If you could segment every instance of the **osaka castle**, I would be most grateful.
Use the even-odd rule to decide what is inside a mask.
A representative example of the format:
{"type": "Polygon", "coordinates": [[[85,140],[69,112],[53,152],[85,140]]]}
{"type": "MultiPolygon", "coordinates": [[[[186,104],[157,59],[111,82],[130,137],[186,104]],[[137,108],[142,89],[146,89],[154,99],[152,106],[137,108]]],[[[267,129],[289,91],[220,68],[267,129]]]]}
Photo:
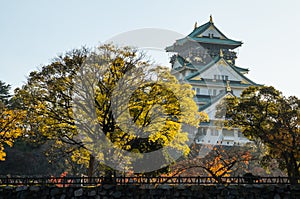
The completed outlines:
{"type": "Polygon", "coordinates": [[[196,23],[192,32],[184,38],[176,40],[174,44],[166,48],[166,51],[173,54],[170,61],[172,66],[171,73],[181,82],[189,83],[192,87],[196,94],[194,99],[200,111],[207,113],[209,117],[209,122],[201,123],[197,132],[190,136],[198,144],[225,145],[229,146],[238,145],[243,145],[250,141],[242,135],[238,128],[227,129],[223,127],[219,119],[215,118],[216,106],[220,103],[222,99],[229,95],[234,96],[239,96],[244,89],[252,85],[258,85],[245,76],[249,71],[247,68],[236,66],[237,54],[235,50],[242,45],[242,41],[237,41],[229,38],[216,27],[213,21],[212,16],[208,22],[200,26],[196,23]]]}

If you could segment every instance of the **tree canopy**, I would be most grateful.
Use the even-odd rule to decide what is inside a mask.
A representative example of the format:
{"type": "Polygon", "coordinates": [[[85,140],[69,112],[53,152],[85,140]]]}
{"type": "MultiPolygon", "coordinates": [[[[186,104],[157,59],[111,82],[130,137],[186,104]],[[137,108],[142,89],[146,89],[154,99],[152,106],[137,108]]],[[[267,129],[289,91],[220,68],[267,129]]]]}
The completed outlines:
{"type": "Polygon", "coordinates": [[[163,149],[159,154],[156,164],[160,164],[160,158],[171,159],[169,151],[180,151],[181,155],[189,153],[188,140],[188,130],[191,126],[196,128],[199,122],[206,119],[205,114],[199,114],[193,98],[194,93],[189,85],[181,84],[170,74],[169,70],[163,67],[153,67],[143,53],[128,47],[118,48],[112,45],[102,45],[94,53],[84,48],[67,53],[58,57],[50,64],[37,71],[31,73],[25,86],[17,91],[17,97],[22,100],[22,105],[28,112],[27,116],[26,131],[28,137],[36,142],[49,140],[53,144],[49,153],[52,157],[60,153],[66,156],[71,156],[74,162],[86,165],[89,169],[88,175],[92,175],[95,161],[100,160],[103,164],[113,167],[110,163],[117,164],[114,169],[122,168],[135,169],[146,166],[139,161],[149,153],[163,149]],[[135,159],[130,159],[124,153],[135,154],[135,159]],[[97,141],[104,139],[110,141],[105,143],[97,141]]]}
{"type": "Polygon", "coordinates": [[[5,159],[6,154],[4,150],[6,145],[7,146],[12,147],[13,144],[15,140],[16,139],[22,135],[22,123],[25,116],[25,112],[21,110],[12,110],[14,109],[8,107],[9,100],[11,96],[9,93],[10,87],[10,85],[3,83],[5,82],[0,81],[0,161],[6,160],[5,159]]]}
{"type": "MultiPolygon", "coordinates": [[[[264,158],[265,160],[276,159],[279,164],[281,169],[287,172],[288,176],[292,178],[300,176],[300,101],[296,96],[284,97],[279,91],[272,87],[263,86],[261,87],[253,87],[253,86],[244,90],[240,98],[236,97],[229,97],[222,103],[226,103],[226,106],[220,106],[217,115],[223,115],[225,112],[227,117],[226,125],[231,127],[235,126],[240,128],[243,134],[251,140],[259,141],[266,147],[267,151],[264,158]]],[[[266,164],[271,161],[264,161],[266,164]]]]}

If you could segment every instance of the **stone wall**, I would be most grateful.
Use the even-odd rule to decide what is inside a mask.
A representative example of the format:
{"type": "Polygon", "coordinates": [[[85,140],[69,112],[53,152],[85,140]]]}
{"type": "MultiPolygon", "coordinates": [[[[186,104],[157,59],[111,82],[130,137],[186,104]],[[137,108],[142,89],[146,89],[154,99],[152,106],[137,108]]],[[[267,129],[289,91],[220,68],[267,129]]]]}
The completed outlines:
{"type": "Polygon", "coordinates": [[[174,186],[166,185],[160,185],[156,186],[150,185],[142,185],[138,186],[130,185],[122,186],[105,185],[97,187],[72,187],[58,188],[60,187],[24,186],[14,187],[10,186],[0,187],[0,199],[4,199],[8,198],[11,199],[16,198],[27,199],[25,198],[54,199],[81,198],[86,199],[90,198],[101,199],[136,198],[145,199],[149,198],[154,199],[154,198],[175,199],[191,198],[220,199],[294,199],[300,198],[300,185],[239,185],[231,185],[227,186],[221,185],[210,186],[200,185],[188,186],[178,185],[174,186]]]}

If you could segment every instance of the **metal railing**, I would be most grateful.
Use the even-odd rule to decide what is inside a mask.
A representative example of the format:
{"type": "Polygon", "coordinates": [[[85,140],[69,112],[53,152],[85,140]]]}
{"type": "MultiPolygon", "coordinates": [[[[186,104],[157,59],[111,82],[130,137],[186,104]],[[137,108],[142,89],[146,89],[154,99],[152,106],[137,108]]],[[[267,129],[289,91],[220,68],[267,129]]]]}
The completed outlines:
{"type": "MultiPolygon", "coordinates": [[[[172,185],[202,185],[225,184],[231,184],[235,185],[248,184],[291,184],[289,177],[257,177],[253,178],[237,177],[220,177],[222,178],[204,177],[200,176],[196,177],[180,177],[182,176],[174,177],[139,177],[141,176],[134,177],[120,176],[111,178],[105,177],[0,177],[0,185],[28,186],[32,185],[43,186],[56,186],[60,187],[79,186],[99,186],[104,184],[127,185],[146,185],[144,184],[153,185],[165,184],[172,185]]],[[[300,183],[300,178],[295,178],[297,179],[293,179],[294,182],[300,183]]]]}

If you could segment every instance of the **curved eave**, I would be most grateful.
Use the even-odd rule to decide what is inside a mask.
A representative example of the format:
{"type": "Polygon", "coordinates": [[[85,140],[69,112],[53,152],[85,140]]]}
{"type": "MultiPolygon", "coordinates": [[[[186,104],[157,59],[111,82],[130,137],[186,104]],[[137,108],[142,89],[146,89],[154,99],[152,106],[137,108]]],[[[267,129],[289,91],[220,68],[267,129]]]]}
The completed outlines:
{"type": "Polygon", "coordinates": [[[233,67],[239,71],[239,72],[244,73],[248,73],[249,71],[249,69],[248,68],[244,68],[236,66],[233,67]]]}
{"type": "Polygon", "coordinates": [[[201,44],[201,43],[206,44],[216,44],[221,45],[230,46],[235,48],[241,46],[242,44],[242,42],[241,41],[237,41],[229,39],[225,39],[211,38],[195,37],[190,37],[189,40],[197,42],[201,44]]]}
{"type": "MultiPolygon", "coordinates": [[[[184,79],[189,83],[194,84],[200,84],[208,86],[209,85],[214,86],[214,85],[218,86],[222,86],[225,87],[226,83],[225,79],[224,81],[215,81],[207,79],[195,80],[188,80],[184,79]]],[[[258,84],[247,84],[235,81],[230,81],[230,86],[235,87],[235,86],[240,87],[246,87],[244,88],[251,86],[262,86],[258,84]]]]}
{"type": "Polygon", "coordinates": [[[191,42],[196,42],[200,44],[212,44],[226,46],[230,49],[233,49],[239,47],[243,44],[241,41],[237,41],[229,39],[222,39],[212,38],[194,37],[189,37],[189,36],[184,38],[176,40],[176,42],[171,46],[166,47],[165,50],[168,52],[177,52],[176,47],[181,46],[183,46],[186,42],[190,41],[191,42]]]}

